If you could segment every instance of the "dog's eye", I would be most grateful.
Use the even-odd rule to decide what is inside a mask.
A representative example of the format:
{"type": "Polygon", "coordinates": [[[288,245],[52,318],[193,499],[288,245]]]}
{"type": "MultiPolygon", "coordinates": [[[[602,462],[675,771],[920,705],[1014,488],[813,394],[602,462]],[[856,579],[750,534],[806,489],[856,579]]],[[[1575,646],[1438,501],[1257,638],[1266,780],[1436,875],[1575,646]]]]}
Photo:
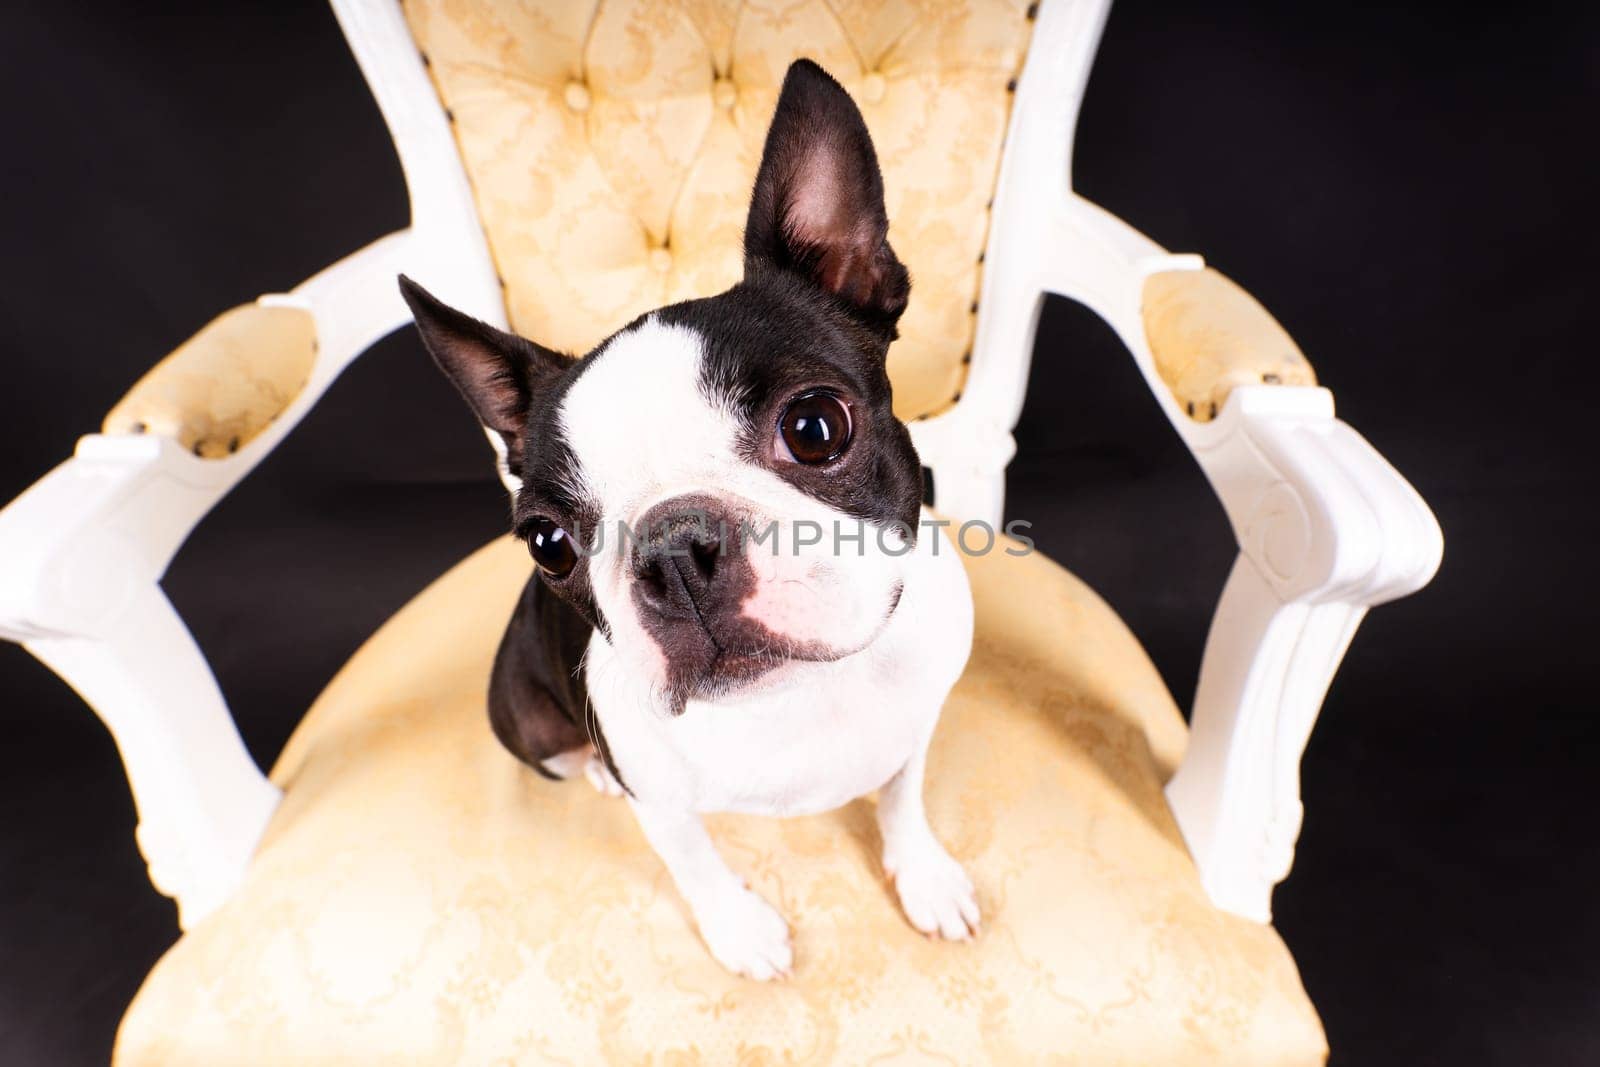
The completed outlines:
{"type": "Polygon", "coordinates": [[[577,554],[568,533],[551,520],[542,517],[533,520],[528,529],[527,540],[531,553],[537,565],[553,578],[561,578],[571,572],[577,561],[577,554]]]}
{"type": "Polygon", "coordinates": [[[788,451],[797,462],[810,465],[821,464],[837,458],[847,447],[851,434],[851,422],[848,408],[840,399],[829,393],[819,391],[804,394],[792,400],[780,419],[779,433],[788,451]]]}

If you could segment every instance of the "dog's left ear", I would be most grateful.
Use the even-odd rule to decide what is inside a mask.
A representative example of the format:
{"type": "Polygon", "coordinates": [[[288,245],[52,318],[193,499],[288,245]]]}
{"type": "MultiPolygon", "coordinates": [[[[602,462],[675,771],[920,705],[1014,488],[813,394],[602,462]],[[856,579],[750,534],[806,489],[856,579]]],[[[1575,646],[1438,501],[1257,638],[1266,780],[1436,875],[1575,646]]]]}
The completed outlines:
{"type": "Polygon", "coordinates": [[[507,446],[507,466],[520,477],[523,455],[523,437],[533,391],[537,385],[556,376],[570,361],[565,357],[517,335],[501,331],[445,304],[405,275],[398,276],[401,293],[412,312],[422,340],[439,367],[454,384],[483,425],[499,433],[507,446]]]}
{"type": "Polygon", "coordinates": [[[847,92],[815,63],[801,59],[789,67],[769,131],[755,185],[744,240],[746,278],[774,268],[796,272],[840,299],[853,313],[892,338],[909,294],[909,275],[886,240],[888,226],[881,173],[865,122],[847,92]]]}

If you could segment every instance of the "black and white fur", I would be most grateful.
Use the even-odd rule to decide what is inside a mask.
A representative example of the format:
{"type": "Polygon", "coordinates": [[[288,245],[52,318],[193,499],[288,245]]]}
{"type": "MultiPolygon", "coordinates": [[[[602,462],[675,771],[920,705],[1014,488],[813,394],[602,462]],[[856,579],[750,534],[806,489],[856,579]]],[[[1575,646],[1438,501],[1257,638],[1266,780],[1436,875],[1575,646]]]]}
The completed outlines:
{"type": "Polygon", "coordinates": [[[889,246],[881,176],[864,122],[846,92],[814,63],[791,66],[766,143],[745,232],[745,279],[721,295],[665,307],[633,322],[578,360],[462,316],[404,277],[401,284],[427,346],[484,424],[504,437],[509,468],[520,480],[512,521],[522,537],[558,527],[594,549],[563,575],[541,567],[527,584],[496,659],[490,694],[491,724],[507,749],[552,778],[584,771],[600,789],[624,795],[686,900],[713,956],[732,971],[762,980],[789,973],[793,960],[787,923],[722,861],[700,820],[704,812],[789,816],[830,810],[877,789],[884,862],[910,923],[924,933],[965,940],[979,925],[973,885],[929,829],[922,802],[925,756],[940,708],[970,654],[972,606],[963,566],[942,530],[919,526],[922,470],[906,429],[894,416],[884,359],[909,293],[909,277],[889,246]],[[792,400],[821,390],[849,410],[846,449],[826,462],[800,463],[778,428],[792,400]],[[739,525],[777,535],[778,543],[732,544],[739,525]],[[618,537],[619,522],[642,537],[618,537]]]}

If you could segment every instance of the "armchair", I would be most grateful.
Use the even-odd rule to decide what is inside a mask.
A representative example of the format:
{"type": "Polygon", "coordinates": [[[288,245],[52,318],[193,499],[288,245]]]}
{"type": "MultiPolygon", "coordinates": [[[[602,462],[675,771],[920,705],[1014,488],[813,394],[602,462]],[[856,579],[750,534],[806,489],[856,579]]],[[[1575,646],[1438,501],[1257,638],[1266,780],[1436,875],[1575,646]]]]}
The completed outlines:
{"type": "MultiPolygon", "coordinates": [[[[1068,714],[1072,744],[1135,765],[1082,788],[1086,807],[1180,832],[1163,860],[1100,857],[1132,897],[1153,880],[1193,879],[1219,913],[1176,895],[1138,919],[1165,932],[1130,961],[1097,942],[1072,945],[1105,974],[1060,982],[1011,931],[1036,987],[1066,1015],[1061,1030],[1023,1035],[1003,1002],[1022,996],[977,964],[916,959],[954,1014],[974,1016],[973,1047],[999,1059],[1070,1039],[1116,1063],[1146,1055],[1127,1041],[1152,981],[1190,1014],[1184,1057],[1239,1062],[1317,1058],[1321,1039],[1285,952],[1266,924],[1272,887],[1288,873],[1301,818],[1298,763],[1328,685],[1366,609],[1422,587],[1437,567],[1443,542],[1430,511],[1400,475],[1341,420],[1294,342],[1251,297],[1193,255],[1173,255],[1070,189],[1072,129],[1109,0],[952,0],[920,14],[890,4],[872,14],[815,3],[708,6],[607,0],[520,9],[391,0],[332,0],[397,146],[412,202],[412,222],[292,289],[222,315],[151,371],[64,463],[0,512],[0,629],[75,687],[116,737],[139,811],[138,841],[156,887],[176,900],[186,936],[157,970],[125,1023],[118,1056],[129,1063],[190,1058],[227,1027],[167,1032],[186,1015],[247,1022],[263,1035],[309,1007],[228,987],[217,970],[241,944],[230,925],[273,916],[306,924],[295,944],[305,960],[295,973],[343,1011],[355,1040],[333,1043],[354,1060],[384,1047],[373,1019],[420,983],[440,1007],[429,1038],[464,1058],[487,1007],[476,982],[511,984],[521,957],[556,946],[539,989],[573,1016],[603,1006],[580,1043],[566,1023],[493,1046],[508,1057],[627,1055],[619,1037],[659,1030],[701,1049],[702,1032],[625,1008],[693,986],[712,1022],[727,1003],[817,1059],[852,1058],[850,970],[834,959],[796,989],[804,1015],[696,976],[629,991],[626,968],[557,963],[563,933],[510,920],[518,900],[469,909],[487,947],[460,973],[417,962],[466,933],[442,921],[411,957],[388,957],[380,924],[350,942],[386,962],[358,979],[317,957],[327,912],[298,906],[282,880],[318,878],[302,838],[345,840],[327,819],[330,768],[352,769],[368,757],[328,731],[337,723],[381,757],[396,743],[371,726],[374,707],[400,707],[374,665],[494,592],[520,562],[500,544],[473,557],[394,619],[330,686],[267,779],[245,752],[213,675],[158,582],[193,525],[290,431],[347,363],[409,319],[393,281],[404,270],[483,319],[577,349],[640,310],[733,281],[741,204],[782,70],[796,53],[819,57],[859,98],[883,157],[895,243],[918,281],[890,372],[943,514],[999,524],[1040,304],[1046,292],[1078,299],[1111,324],[1218,495],[1240,549],[1212,623],[1187,736],[1138,647],[1094,596],[1045,562],[975,561],[982,661],[964,699],[1038,713],[1066,700],[1098,711],[1068,714]],[[1168,938],[1195,939],[1215,981],[1255,980],[1273,1006],[1248,1023],[1171,974],[1168,938]],[[199,1011],[175,990],[204,981],[199,1011]],[[1044,604],[1025,620],[1007,615],[1032,596],[1044,604]]],[[[471,818],[511,834],[531,786],[474,753],[472,780],[508,810],[445,794],[468,829],[437,829],[477,861],[471,818]]],[[[405,674],[442,707],[472,706],[475,661],[451,665],[423,656],[405,674]]],[[[1026,907],[1025,856],[1033,841],[979,874],[980,889],[1026,907]]],[[[568,794],[553,808],[636,860],[623,831],[568,794]]],[[[907,1024],[884,1049],[927,1053],[968,1036],[907,1024]]],[[[587,887],[659,933],[638,887],[587,887]]],[[[596,952],[624,955],[591,909],[581,914],[596,952]]],[[[1027,805],[1040,800],[952,770],[947,777],[1027,805]]],[[[672,972],[674,945],[651,942],[651,966],[672,972]]],[[[343,885],[356,859],[334,857],[328,879],[343,885]]],[[[577,849],[579,834],[552,830],[555,849],[577,849]]],[[[475,901],[495,894],[492,879],[461,890],[475,901]]],[[[839,886],[809,881],[812,908],[839,886]]],[[[794,839],[827,850],[815,826],[794,839]]],[[[1068,752],[1062,776],[1086,774],[1068,752]]],[[[973,719],[956,708],[945,733],[973,719]]]]}

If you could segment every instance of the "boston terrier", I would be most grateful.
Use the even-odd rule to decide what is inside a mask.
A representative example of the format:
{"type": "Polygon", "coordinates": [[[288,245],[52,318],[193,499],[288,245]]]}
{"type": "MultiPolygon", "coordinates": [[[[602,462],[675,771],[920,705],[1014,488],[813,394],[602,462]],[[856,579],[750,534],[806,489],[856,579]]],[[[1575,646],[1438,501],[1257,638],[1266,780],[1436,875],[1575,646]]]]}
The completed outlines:
{"type": "Polygon", "coordinates": [[[715,811],[790,816],[828,811],[876,790],[883,863],[912,927],[955,941],[974,935],[980,918],[971,881],[929,829],[922,798],[927,749],[942,705],[970,655],[973,605],[962,562],[941,525],[922,519],[922,469],[906,427],[893,415],[885,363],[911,280],[888,242],[882,178],[865,123],[846,91],[817,65],[803,60],[789,68],[764,147],[744,234],[744,279],[723,293],[644,314],[578,359],[466,317],[403,276],[399,282],[427,348],[482,423],[504,439],[506,468],[518,481],[511,519],[537,564],[500,645],[489,689],[492,730],[513,755],[550,778],[584,774],[601,790],[623,796],[687,902],[710,953],[729,970],[761,981],[789,974],[793,958],[787,922],[722,860],[700,818],[715,811]]]}

